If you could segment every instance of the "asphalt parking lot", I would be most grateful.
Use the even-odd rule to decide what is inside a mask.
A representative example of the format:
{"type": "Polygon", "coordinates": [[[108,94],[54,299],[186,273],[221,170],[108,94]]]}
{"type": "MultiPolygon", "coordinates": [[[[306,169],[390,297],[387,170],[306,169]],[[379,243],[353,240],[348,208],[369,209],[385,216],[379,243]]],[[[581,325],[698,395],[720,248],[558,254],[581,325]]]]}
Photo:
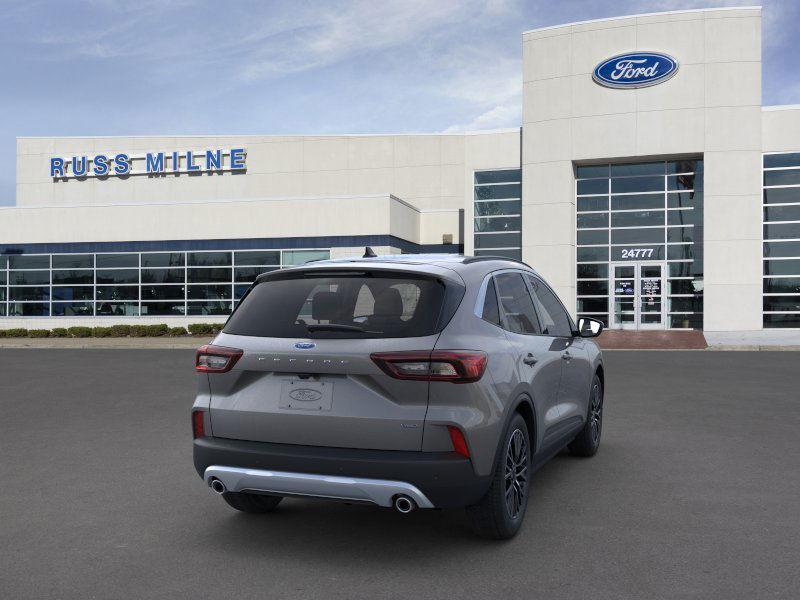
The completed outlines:
{"type": "Polygon", "coordinates": [[[193,352],[181,350],[0,350],[0,483],[0,597],[7,598],[496,598],[796,598],[800,593],[800,395],[797,382],[800,354],[793,352],[606,352],[608,393],[600,454],[589,460],[560,455],[534,476],[532,497],[523,531],[511,542],[489,542],[472,537],[460,512],[418,511],[406,517],[384,509],[308,500],[286,500],[273,515],[253,517],[234,512],[204,486],[192,468],[189,411],[194,391],[193,352]]]}

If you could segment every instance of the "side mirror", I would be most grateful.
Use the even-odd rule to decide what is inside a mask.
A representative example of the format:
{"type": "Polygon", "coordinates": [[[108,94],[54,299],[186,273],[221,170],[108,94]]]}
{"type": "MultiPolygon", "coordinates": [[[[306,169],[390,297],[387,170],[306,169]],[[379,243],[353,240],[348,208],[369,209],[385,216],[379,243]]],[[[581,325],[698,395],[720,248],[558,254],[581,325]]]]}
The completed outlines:
{"type": "Polygon", "coordinates": [[[599,320],[587,317],[582,317],[578,319],[577,327],[580,337],[589,338],[596,337],[600,335],[604,328],[604,324],[599,320]]]}

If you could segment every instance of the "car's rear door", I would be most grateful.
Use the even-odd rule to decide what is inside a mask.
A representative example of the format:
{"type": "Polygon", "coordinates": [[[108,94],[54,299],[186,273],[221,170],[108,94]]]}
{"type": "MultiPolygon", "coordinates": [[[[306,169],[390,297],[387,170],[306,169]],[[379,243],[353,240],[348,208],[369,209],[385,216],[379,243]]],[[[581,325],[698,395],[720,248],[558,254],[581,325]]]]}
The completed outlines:
{"type": "Polygon", "coordinates": [[[211,395],[210,418],[214,437],[287,444],[390,450],[421,450],[429,382],[391,378],[370,359],[371,353],[432,351],[438,338],[437,324],[444,297],[443,283],[409,274],[356,274],[307,275],[316,281],[299,278],[258,284],[246,297],[214,344],[241,349],[245,352],[229,373],[209,373],[211,395]],[[374,333],[336,331],[336,326],[362,328],[374,333]],[[332,331],[306,331],[314,326],[332,326],[332,331]],[[289,336],[301,330],[305,335],[289,336]]]}
{"type": "Polygon", "coordinates": [[[553,347],[561,358],[562,372],[558,401],[559,418],[568,425],[580,422],[586,417],[590,384],[593,376],[592,367],[585,345],[585,339],[573,335],[574,326],[560,300],[544,281],[532,275],[527,275],[530,284],[543,332],[548,334],[553,341],[553,347]]]}
{"type": "Polygon", "coordinates": [[[541,440],[559,419],[557,404],[562,369],[560,353],[553,349],[551,337],[542,335],[532,300],[521,272],[514,270],[498,272],[494,276],[503,327],[507,332],[508,341],[516,348],[515,359],[520,381],[527,384],[536,407],[540,430],[537,439],[541,440]]]}

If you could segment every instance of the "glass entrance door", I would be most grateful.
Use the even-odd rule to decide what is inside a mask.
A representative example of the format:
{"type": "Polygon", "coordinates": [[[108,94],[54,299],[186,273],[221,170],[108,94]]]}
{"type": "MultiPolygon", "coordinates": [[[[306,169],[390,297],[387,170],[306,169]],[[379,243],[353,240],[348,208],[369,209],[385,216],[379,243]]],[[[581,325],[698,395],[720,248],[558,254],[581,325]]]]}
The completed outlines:
{"type": "Polygon", "coordinates": [[[612,263],[611,268],[612,283],[611,310],[611,327],[621,329],[664,329],[666,325],[663,296],[666,265],[662,262],[628,262],[624,263],[612,263]]]}

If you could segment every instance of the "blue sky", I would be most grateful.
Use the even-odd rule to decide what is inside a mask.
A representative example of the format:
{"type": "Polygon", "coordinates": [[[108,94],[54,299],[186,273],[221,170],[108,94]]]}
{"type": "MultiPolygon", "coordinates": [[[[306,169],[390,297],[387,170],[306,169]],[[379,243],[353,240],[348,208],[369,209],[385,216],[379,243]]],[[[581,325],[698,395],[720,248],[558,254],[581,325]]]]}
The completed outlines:
{"type": "MultiPolygon", "coordinates": [[[[753,5],[754,1],[652,0],[490,0],[485,2],[438,0],[324,2],[294,1],[193,2],[178,0],[140,0],[128,3],[115,0],[72,1],[0,0],[0,54],[3,58],[0,103],[0,204],[14,204],[15,136],[207,134],[309,134],[452,131],[514,127],[521,123],[521,33],[527,29],[581,20],[629,14],[703,7],[753,5]]],[[[800,55],[800,0],[764,0],[763,104],[800,104],[800,73],[795,58],[800,55]]]]}

